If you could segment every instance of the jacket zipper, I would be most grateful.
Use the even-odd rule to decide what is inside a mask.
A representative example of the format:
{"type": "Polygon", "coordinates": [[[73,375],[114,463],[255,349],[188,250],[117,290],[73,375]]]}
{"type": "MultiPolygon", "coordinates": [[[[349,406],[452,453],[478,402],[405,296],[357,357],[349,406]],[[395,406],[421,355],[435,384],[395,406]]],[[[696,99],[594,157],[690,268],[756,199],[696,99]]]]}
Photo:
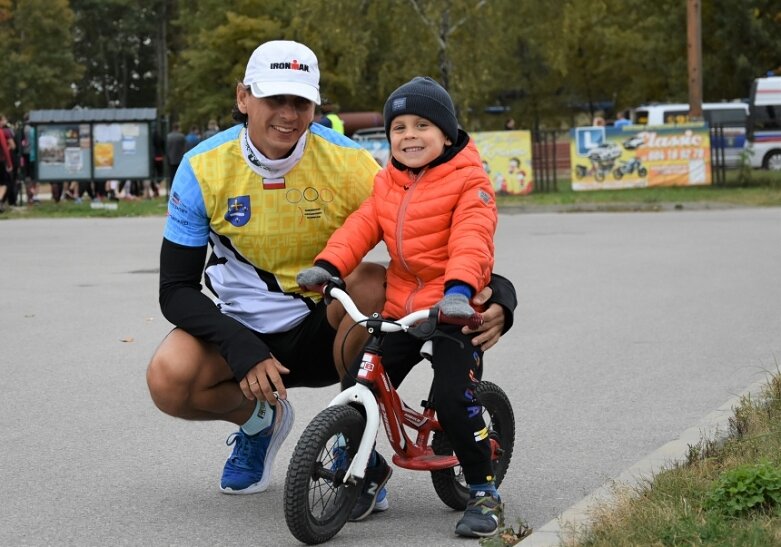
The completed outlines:
{"type": "Polygon", "coordinates": [[[424,169],[416,175],[410,175],[411,183],[406,189],[402,203],[397,216],[396,237],[396,251],[402,266],[406,272],[413,275],[418,286],[408,295],[404,308],[406,313],[413,312],[412,305],[415,295],[422,289],[424,284],[420,278],[411,271],[404,257],[404,253],[402,245],[402,237],[404,220],[407,207],[412,198],[413,193],[419,181],[420,181],[426,170],[424,169]]]}

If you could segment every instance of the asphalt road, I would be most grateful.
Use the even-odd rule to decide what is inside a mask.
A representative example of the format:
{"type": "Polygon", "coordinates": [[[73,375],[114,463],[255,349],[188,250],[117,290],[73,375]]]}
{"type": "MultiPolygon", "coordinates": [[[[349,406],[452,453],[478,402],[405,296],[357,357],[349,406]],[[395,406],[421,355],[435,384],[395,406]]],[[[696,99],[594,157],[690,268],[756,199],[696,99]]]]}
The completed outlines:
{"type": "MultiPolygon", "coordinates": [[[[497,239],[497,271],[513,279],[520,294],[515,326],[487,356],[488,378],[502,385],[512,400],[517,420],[516,454],[501,490],[510,523],[520,518],[539,527],[688,428],[776,367],[781,357],[781,208],[649,213],[501,214],[497,239]]],[[[296,545],[283,520],[282,486],[291,451],[306,422],[336,393],[336,388],[291,390],[298,418],[290,438],[281,449],[270,490],[258,496],[221,496],[217,488],[231,425],[219,423],[191,423],[164,416],[150,402],[144,378],[147,360],[169,328],[157,305],[157,263],[163,218],[139,219],[72,219],[0,221],[0,341],[0,430],[2,434],[0,477],[0,545],[144,545],[211,546],[250,543],[257,545],[296,545]]],[[[477,545],[452,535],[458,516],[437,499],[427,474],[397,469],[389,486],[391,510],[362,523],[346,525],[331,545],[477,545]]],[[[430,373],[423,365],[402,385],[402,395],[414,404],[425,395],[430,373]]]]}

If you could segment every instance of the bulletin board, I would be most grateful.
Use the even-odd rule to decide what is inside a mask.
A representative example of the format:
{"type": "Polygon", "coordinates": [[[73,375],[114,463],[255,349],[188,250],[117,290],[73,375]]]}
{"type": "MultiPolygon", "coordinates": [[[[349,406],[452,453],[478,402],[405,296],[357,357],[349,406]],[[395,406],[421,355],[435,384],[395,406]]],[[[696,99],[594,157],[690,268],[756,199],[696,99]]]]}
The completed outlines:
{"type": "Polygon", "coordinates": [[[37,158],[38,180],[91,180],[91,152],[90,123],[75,124],[59,124],[43,125],[38,128],[37,135],[37,158]]]}
{"type": "Polygon", "coordinates": [[[151,168],[150,155],[151,147],[149,129],[149,124],[142,122],[114,122],[112,123],[97,123],[93,125],[93,140],[94,176],[95,180],[108,179],[120,179],[151,178],[151,168]]]}

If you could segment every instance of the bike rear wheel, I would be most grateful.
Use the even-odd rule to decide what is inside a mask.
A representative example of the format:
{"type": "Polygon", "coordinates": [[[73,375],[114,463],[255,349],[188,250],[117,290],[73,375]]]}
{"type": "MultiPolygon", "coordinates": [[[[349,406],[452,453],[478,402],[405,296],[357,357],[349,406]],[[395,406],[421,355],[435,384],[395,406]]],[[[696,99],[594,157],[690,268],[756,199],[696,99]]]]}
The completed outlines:
{"type": "MultiPolygon", "coordinates": [[[[475,391],[475,397],[483,407],[483,417],[489,432],[489,437],[498,443],[497,458],[493,461],[495,481],[497,488],[501,484],[510,463],[514,447],[515,433],[515,422],[514,413],[508,397],[500,387],[490,382],[482,381],[475,391]]],[[[460,466],[431,472],[432,481],[437,495],[446,505],[456,510],[465,510],[469,497],[469,489],[460,466]]],[[[453,454],[452,446],[443,431],[436,431],[432,440],[432,449],[436,454],[445,455],[453,454]]]]}
{"type": "Polygon", "coordinates": [[[353,486],[343,482],[345,473],[357,451],[365,426],[365,420],[357,410],[349,406],[333,406],[325,409],[316,416],[303,432],[293,452],[287,472],[284,495],[286,522],[292,534],[300,541],[307,544],[318,544],[329,540],[339,532],[346,522],[360,492],[360,484],[353,486]]]}

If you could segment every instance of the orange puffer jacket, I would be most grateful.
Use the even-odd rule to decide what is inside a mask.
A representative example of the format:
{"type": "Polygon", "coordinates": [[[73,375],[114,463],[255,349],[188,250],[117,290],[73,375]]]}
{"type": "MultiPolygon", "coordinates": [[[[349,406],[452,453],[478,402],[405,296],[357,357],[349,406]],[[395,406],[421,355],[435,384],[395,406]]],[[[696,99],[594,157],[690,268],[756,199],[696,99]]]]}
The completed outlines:
{"type": "Polygon", "coordinates": [[[477,293],[490,281],[494,258],[493,238],[497,222],[497,212],[493,187],[484,169],[474,141],[470,141],[465,147],[447,162],[422,171],[417,175],[397,169],[391,163],[377,174],[372,193],[331,237],[326,247],[315,259],[330,262],[344,276],[349,275],[367,253],[382,239],[385,243],[391,258],[387,274],[386,304],[383,311],[383,316],[398,318],[418,309],[434,306],[443,296],[446,282],[457,280],[471,286],[477,293]]]}

